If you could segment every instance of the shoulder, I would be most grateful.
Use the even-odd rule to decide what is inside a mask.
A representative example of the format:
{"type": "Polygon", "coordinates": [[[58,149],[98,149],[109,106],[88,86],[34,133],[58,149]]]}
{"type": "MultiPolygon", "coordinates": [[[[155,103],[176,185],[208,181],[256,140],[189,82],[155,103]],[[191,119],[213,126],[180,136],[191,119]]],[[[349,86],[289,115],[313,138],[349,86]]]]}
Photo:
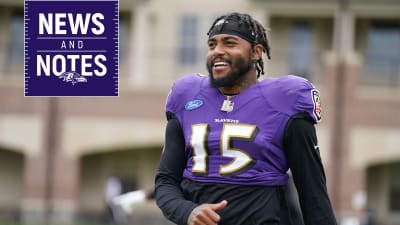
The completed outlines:
{"type": "Polygon", "coordinates": [[[288,92],[288,94],[293,93],[294,90],[313,88],[314,87],[312,83],[311,83],[306,79],[298,76],[292,75],[288,75],[284,76],[275,78],[268,78],[262,81],[261,80],[262,85],[268,87],[268,90],[274,90],[278,92],[284,92],[280,94],[282,94],[288,92]],[[288,90],[293,90],[291,91],[288,90]]]}
{"type": "Polygon", "coordinates": [[[200,92],[202,88],[209,84],[209,80],[208,76],[200,74],[190,74],[182,77],[178,79],[174,82],[170,91],[167,98],[166,110],[175,113],[178,109],[177,105],[182,105],[182,101],[195,95],[200,92]]]}
{"type": "Polygon", "coordinates": [[[175,89],[190,89],[194,87],[191,85],[195,85],[198,86],[203,83],[207,80],[209,79],[208,76],[197,73],[195,74],[191,74],[185,75],[175,81],[172,88],[175,89]]]}
{"type": "Polygon", "coordinates": [[[262,81],[262,90],[263,94],[267,100],[272,106],[285,113],[292,115],[299,113],[306,112],[315,122],[319,122],[321,118],[321,112],[320,95],[319,91],[315,88],[313,84],[307,80],[301,77],[293,75],[288,75],[277,78],[270,78],[262,81]]]}
{"type": "Polygon", "coordinates": [[[190,74],[182,77],[176,80],[173,84],[170,93],[170,95],[174,95],[174,96],[178,97],[182,95],[190,95],[194,93],[198,93],[200,90],[202,88],[208,84],[208,80],[209,80],[208,76],[207,76],[200,74],[190,74]]]}

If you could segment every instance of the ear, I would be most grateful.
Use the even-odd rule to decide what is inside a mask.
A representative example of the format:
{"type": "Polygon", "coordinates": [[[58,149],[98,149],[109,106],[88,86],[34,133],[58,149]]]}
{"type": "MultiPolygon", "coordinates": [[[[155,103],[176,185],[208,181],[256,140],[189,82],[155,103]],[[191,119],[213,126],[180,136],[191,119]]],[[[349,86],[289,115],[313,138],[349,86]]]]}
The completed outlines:
{"type": "Polygon", "coordinates": [[[259,60],[262,56],[263,50],[263,46],[260,44],[256,44],[253,48],[252,59],[257,60],[259,60]]]}

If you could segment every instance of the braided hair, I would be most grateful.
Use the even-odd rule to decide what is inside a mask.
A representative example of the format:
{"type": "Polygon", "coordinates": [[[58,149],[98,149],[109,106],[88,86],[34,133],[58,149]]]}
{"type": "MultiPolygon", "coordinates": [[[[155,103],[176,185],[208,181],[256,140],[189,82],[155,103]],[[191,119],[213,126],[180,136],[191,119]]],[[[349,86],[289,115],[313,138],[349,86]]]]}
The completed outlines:
{"type": "MultiPolygon", "coordinates": [[[[211,31],[214,29],[218,21],[225,20],[229,21],[230,20],[237,21],[240,25],[244,25],[248,28],[250,33],[254,36],[253,40],[254,40],[251,44],[253,48],[257,44],[262,45],[263,51],[267,56],[268,59],[271,59],[270,52],[270,48],[266,33],[266,29],[256,20],[249,15],[244,13],[233,12],[233,13],[226,14],[219,17],[215,20],[206,35],[210,35],[211,31]]],[[[257,77],[259,79],[260,74],[264,74],[264,65],[262,57],[256,61],[257,77]]],[[[224,27],[222,25],[221,29],[224,27]]]]}

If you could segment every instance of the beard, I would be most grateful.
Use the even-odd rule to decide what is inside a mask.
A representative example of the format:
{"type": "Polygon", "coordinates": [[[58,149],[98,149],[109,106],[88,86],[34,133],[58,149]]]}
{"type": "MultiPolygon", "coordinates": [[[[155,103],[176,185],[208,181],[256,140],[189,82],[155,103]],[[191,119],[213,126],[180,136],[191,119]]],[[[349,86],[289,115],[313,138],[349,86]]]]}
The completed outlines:
{"type": "Polygon", "coordinates": [[[235,85],[235,83],[249,71],[251,70],[252,66],[252,62],[250,58],[246,61],[244,58],[240,58],[235,61],[233,61],[227,60],[227,63],[234,69],[227,74],[226,75],[226,76],[222,78],[216,79],[215,78],[213,74],[212,67],[213,67],[211,62],[208,62],[206,66],[210,76],[210,82],[211,86],[215,88],[226,87],[231,87],[235,85]]]}

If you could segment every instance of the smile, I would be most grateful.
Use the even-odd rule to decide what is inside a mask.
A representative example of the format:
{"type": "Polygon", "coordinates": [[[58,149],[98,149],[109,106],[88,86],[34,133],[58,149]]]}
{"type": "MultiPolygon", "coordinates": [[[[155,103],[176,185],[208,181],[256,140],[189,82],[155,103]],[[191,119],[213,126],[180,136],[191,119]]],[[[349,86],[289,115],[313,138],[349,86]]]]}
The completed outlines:
{"type": "Polygon", "coordinates": [[[216,64],[215,62],[213,66],[215,67],[219,67],[228,66],[228,63],[224,62],[216,62],[216,64]]]}

